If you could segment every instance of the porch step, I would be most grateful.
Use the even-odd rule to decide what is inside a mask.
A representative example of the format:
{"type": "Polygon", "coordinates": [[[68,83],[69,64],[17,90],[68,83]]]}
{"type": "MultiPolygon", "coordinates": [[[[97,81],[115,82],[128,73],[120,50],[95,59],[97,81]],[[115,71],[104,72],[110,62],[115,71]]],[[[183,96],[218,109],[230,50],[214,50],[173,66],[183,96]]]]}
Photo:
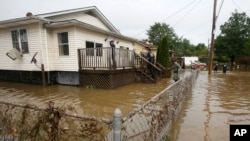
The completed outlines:
{"type": "Polygon", "coordinates": [[[148,70],[143,70],[145,69],[140,70],[142,69],[137,69],[137,71],[140,75],[140,78],[142,82],[149,83],[155,83],[156,82],[156,78],[155,80],[151,75],[148,70]]]}

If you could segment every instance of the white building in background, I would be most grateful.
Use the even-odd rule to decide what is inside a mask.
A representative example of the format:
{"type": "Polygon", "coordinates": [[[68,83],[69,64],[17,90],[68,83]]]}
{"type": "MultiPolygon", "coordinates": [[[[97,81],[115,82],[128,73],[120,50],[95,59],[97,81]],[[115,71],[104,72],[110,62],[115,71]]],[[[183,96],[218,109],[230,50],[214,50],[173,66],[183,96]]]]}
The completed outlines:
{"type": "Polygon", "coordinates": [[[198,61],[198,57],[197,56],[194,56],[190,57],[181,57],[184,58],[185,66],[190,66],[192,62],[193,63],[198,61]]]}

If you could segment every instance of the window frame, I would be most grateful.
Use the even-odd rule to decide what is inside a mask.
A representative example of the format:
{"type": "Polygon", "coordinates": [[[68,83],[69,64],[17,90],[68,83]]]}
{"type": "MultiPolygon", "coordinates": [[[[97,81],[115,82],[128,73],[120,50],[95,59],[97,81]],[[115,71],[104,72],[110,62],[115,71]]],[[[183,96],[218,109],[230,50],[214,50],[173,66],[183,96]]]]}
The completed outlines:
{"type": "Polygon", "coordinates": [[[103,47],[102,49],[103,45],[102,43],[95,43],[96,52],[96,56],[103,56],[103,49],[102,51],[103,47]]]}
{"type": "Polygon", "coordinates": [[[103,55],[102,51],[103,53],[102,49],[103,45],[104,44],[96,42],[92,41],[90,41],[86,40],[85,42],[86,52],[86,56],[101,56],[103,55]]]}
{"type": "Polygon", "coordinates": [[[19,29],[15,29],[11,30],[11,37],[12,43],[12,47],[15,48],[23,54],[29,54],[29,48],[28,33],[26,28],[17,28],[19,29]]]}
{"type": "Polygon", "coordinates": [[[58,42],[58,46],[59,56],[69,56],[70,52],[69,54],[70,51],[69,50],[69,33],[67,32],[58,32],[57,35],[58,42]],[[68,37],[63,37],[64,34],[68,35],[66,36],[68,37]]]}
{"type": "Polygon", "coordinates": [[[85,41],[86,51],[86,56],[94,56],[95,55],[94,51],[95,45],[95,43],[91,41],[85,41]]]}

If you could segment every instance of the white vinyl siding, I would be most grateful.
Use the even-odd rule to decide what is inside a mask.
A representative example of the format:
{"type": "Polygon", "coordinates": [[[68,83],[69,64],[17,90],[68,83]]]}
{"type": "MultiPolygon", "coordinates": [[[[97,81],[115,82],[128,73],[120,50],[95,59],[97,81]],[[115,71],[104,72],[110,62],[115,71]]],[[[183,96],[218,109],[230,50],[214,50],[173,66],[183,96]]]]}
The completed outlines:
{"type": "Polygon", "coordinates": [[[103,45],[103,47],[110,47],[109,41],[112,40],[116,41],[115,42],[116,48],[119,48],[120,46],[124,46],[129,48],[129,50],[133,50],[133,42],[131,41],[120,39],[115,37],[109,36],[105,34],[95,32],[85,29],[80,28],[76,28],[77,35],[76,46],[78,48],[86,48],[85,42],[88,41],[94,42],[95,43],[99,43],[103,45]],[[118,45],[117,42],[117,41],[119,41],[118,45]],[[106,41],[104,40],[107,39],[106,41]]]}
{"type": "Polygon", "coordinates": [[[50,54],[53,54],[54,58],[54,66],[51,66],[51,70],[60,71],[78,71],[78,66],[77,53],[77,49],[75,43],[76,38],[75,33],[74,27],[73,26],[71,27],[67,27],[62,29],[58,29],[54,30],[51,32],[50,33],[52,37],[52,42],[53,42],[50,47],[49,45],[49,50],[53,51],[54,52],[50,54]],[[59,53],[59,48],[58,37],[58,33],[63,33],[66,32],[68,33],[68,39],[69,55],[67,55],[61,56],[59,53]]]}
{"type": "MultiPolygon", "coordinates": [[[[78,28],[77,29],[77,47],[80,48],[87,48],[86,43],[87,42],[92,42],[94,47],[96,42],[97,43],[102,44],[103,48],[108,47],[109,47],[109,45],[108,41],[105,41],[105,38],[107,38],[107,35],[98,33],[89,30],[78,28]]],[[[107,53],[103,51],[108,51],[106,50],[102,50],[102,55],[100,56],[94,56],[95,54],[97,55],[96,51],[95,53],[93,51],[92,55],[89,53],[85,55],[90,55],[92,56],[88,56],[90,60],[87,60],[93,62],[95,58],[96,59],[101,60],[101,63],[99,63],[104,65],[107,64],[107,53]]]]}
{"type": "Polygon", "coordinates": [[[68,20],[71,19],[75,19],[82,22],[95,26],[107,31],[110,31],[107,27],[102,21],[95,17],[91,15],[81,12],[77,12],[77,13],[66,14],[52,17],[46,17],[46,18],[58,21],[68,20]]]}
{"type": "Polygon", "coordinates": [[[32,56],[36,53],[34,52],[38,52],[38,54],[36,58],[38,60],[38,64],[39,66],[41,62],[40,46],[40,39],[38,35],[39,31],[39,24],[37,23],[33,24],[31,24],[19,27],[2,29],[0,31],[0,45],[1,49],[0,50],[0,54],[2,54],[0,57],[1,62],[5,62],[4,63],[0,63],[0,69],[7,70],[18,70],[37,71],[41,69],[35,65],[30,63],[32,56]],[[29,53],[27,54],[23,54],[23,56],[21,59],[17,59],[14,61],[7,56],[6,53],[13,49],[11,31],[15,30],[16,29],[26,29],[28,42],[29,46],[29,53]]]}
{"type": "MultiPolygon", "coordinates": [[[[47,47],[47,54],[48,58],[46,58],[46,61],[49,65],[47,68],[47,65],[45,65],[45,69],[47,70],[48,69],[48,71],[52,71],[56,70],[55,67],[56,69],[55,62],[57,57],[56,57],[57,51],[58,53],[58,48],[54,46],[54,41],[53,43],[54,37],[52,31],[47,29],[46,31],[46,28],[44,32],[48,34],[44,37],[45,41],[47,40],[47,46],[45,43],[44,48],[45,53],[46,51],[46,45],[47,47]]],[[[44,56],[46,57],[46,55],[44,56]]]]}
{"type": "MultiPolygon", "coordinates": [[[[103,48],[109,48],[110,46],[109,41],[111,40],[115,40],[116,49],[117,48],[119,48],[121,46],[125,46],[129,48],[129,50],[133,50],[133,42],[117,38],[110,36],[105,35],[107,34],[103,34],[99,33],[84,29],[78,28],[76,28],[77,33],[77,37],[76,46],[78,48],[87,48],[86,45],[86,41],[89,41],[95,43],[93,44],[98,43],[102,44],[103,48]],[[118,45],[117,42],[117,41],[119,41],[118,45]],[[106,41],[104,40],[107,39],[106,41]]],[[[94,56],[89,58],[94,59],[99,58],[97,59],[102,61],[102,63],[100,63],[105,65],[105,63],[110,60],[108,60],[109,58],[107,55],[108,53],[104,51],[109,51],[106,49],[102,49],[100,53],[101,55],[99,56],[97,52],[89,53],[89,55],[91,54],[94,56]]],[[[88,60],[93,62],[95,60],[88,60]]],[[[119,55],[118,53],[115,55],[119,55]]]]}
{"type": "MultiPolygon", "coordinates": [[[[132,41],[125,40],[105,34],[96,32],[86,29],[78,27],[72,26],[54,29],[50,28],[47,29],[42,26],[42,23],[35,23],[14,27],[16,28],[6,28],[0,30],[0,53],[2,54],[0,57],[1,62],[5,62],[0,64],[0,70],[14,70],[37,71],[41,71],[41,64],[44,64],[45,71],[71,71],[78,72],[78,54],[77,49],[86,48],[86,41],[94,42],[96,47],[100,45],[104,47],[110,47],[109,42],[111,39],[119,42],[119,44],[116,44],[117,49],[121,46],[129,47],[129,49],[133,49],[132,41]],[[26,29],[29,48],[29,53],[23,55],[23,57],[14,61],[4,54],[13,49],[11,33],[13,29],[26,29]],[[68,32],[68,37],[69,55],[63,56],[59,55],[58,33],[62,33],[63,32],[68,32]],[[37,65],[30,62],[32,57],[36,52],[37,65]]],[[[103,60],[107,60],[106,52],[101,51],[100,53],[96,52],[95,55],[103,60]]]]}

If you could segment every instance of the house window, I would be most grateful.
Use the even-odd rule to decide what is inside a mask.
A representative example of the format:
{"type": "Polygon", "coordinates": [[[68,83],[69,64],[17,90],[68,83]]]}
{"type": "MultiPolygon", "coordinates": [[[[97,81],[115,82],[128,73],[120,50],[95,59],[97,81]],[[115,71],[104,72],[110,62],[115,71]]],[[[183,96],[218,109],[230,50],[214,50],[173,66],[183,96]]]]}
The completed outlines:
{"type": "Polygon", "coordinates": [[[27,33],[26,29],[21,29],[17,30],[12,30],[11,32],[12,40],[13,48],[15,48],[21,52],[23,54],[29,53],[28,42],[27,33]]]}
{"type": "Polygon", "coordinates": [[[94,42],[86,41],[86,55],[89,56],[94,56],[94,42]]]}
{"type": "Polygon", "coordinates": [[[102,46],[104,46],[100,43],[95,43],[96,49],[96,56],[102,56],[102,46]]]}
{"type": "Polygon", "coordinates": [[[122,55],[124,56],[122,57],[128,57],[129,55],[129,48],[128,47],[120,46],[121,51],[120,49],[122,55]]]}
{"type": "Polygon", "coordinates": [[[89,56],[96,56],[94,55],[98,56],[102,56],[102,46],[104,46],[100,43],[95,43],[90,41],[86,41],[86,55],[89,56]]]}
{"type": "Polygon", "coordinates": [[[59,52],[59,55],[62,56],[69,55],[69,49],[68,36],[68,32],[64,32],[56,34],[58,35],[59,52]]]}

